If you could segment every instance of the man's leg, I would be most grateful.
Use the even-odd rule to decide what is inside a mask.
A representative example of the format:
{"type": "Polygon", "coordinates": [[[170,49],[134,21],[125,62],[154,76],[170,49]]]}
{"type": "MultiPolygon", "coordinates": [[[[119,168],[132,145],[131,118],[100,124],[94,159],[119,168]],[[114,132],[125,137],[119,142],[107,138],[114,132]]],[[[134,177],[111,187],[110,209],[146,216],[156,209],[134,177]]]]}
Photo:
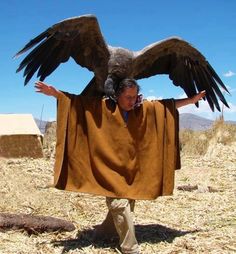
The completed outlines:
{"type": "Polygon", "coordinates": [[[132,207],[133,209],[133,204],[135,203],[130,200],[126,199],[122,199],[112,198],[107,197],[106,200],[109,211],[111,214],[118,234],[120,238],[120,245],[122,253],[127,254],[138,254],[139,252],[139,248],[138,243],[135,236],[135,231],[133,221],[133,216],[132,216],[130,203],[132,203],[132,207]]]}
{"type": "Polygon", "coordinates": [[[95,227],[94,235],[93,237],[95,241],[100,240],[104,240],[114,238],[118,238],[118,236],[111,212],[109,210],[107,214],[107,215],[104,221],[99,225],[95,227]]]}
{"type": "MultiPolygon", "coordinates": [[[[119,237],[115,226],[111,212],[108,210],[107,216],[101,224],[95,227],[94,235],[93,237],[95,241],[98,240],[104,240],[108,239],[115,238],[119,237]]],[[[134,212],[135,200],[129,200],[130,206],[131,211],[134,212]]]]}

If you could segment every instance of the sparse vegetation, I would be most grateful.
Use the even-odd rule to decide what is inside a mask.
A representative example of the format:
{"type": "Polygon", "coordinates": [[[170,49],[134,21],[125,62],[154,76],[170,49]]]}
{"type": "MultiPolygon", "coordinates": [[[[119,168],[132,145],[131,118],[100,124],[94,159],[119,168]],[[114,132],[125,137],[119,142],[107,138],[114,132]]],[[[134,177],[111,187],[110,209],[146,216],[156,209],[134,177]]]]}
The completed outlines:
{"type": "Polygon", "coordinates": [[[213,124],[212,128],[202,131],[195,131],[186,129],[180,131],[180,148],[183,154],[194,155],[204,155],[206,154],[209,147],[212,146],[212,143],[216,143],[221,144],[225,146],[230,145],[235,142],[236,142],[236,125],[234,124],[229,124],[225,123],[223,119],[217,119],[213,124]]]}
{"type": "MultiPolygon", "coordinates": [[[[182,162],[182,169],[176,171],[176,185],[173,196],[161,197],[153,201],[137,201],[135,211],[137,237],[143,254],[192,254],[199,253],[224,254],[236,253],[235,237],[236,233],[236,208],[235,197],[236,189],[235,185],[236,175],[236,126],[227,125],[217,120],[211,130],[200,132],[187,131],[181,132],[182,162]]],[[[78,254],[106,254],[119,253],[117,239],[112,239],[106,242],[102,241],[94,243],[92,239],[93,226],[100,224],[105,217],[107,210],[104,198],[83,194],[56,190],[51,187],[53,172],[55,137],[55,131],[49,130],[45,137],[44,149],[47,156],[43,159],[0,159],[0,212],[15,213],[24,213],[61,218],[73,222],[77,229],[72,232],[36,233],[30,234],[23,230],[0,231],[0,254],[78,254]]]]}

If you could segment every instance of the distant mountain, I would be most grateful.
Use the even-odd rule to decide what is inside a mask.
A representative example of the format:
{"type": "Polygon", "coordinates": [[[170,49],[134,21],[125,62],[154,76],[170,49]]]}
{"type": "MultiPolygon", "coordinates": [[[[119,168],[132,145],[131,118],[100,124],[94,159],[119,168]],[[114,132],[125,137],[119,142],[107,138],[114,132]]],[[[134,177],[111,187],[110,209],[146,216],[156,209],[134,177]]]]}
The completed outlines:
{"type": "Polygon", "coordinates": [[[34,118],[35,121],[42,134],[46,133],[45,132],[46,125],[48,122],[49,121],[40,120],[36,118],[34,118]]]}
{"type": "MultiPolygon", "coordinates": [[[[194,114],[188,113],[183,113],[181,114],[180,115],[180,129],[184,129],[199,130],[205,130],[211,128],[211,127],[214,122],[213,120],[210,120],[206,118],[198,116],[194,114]]],[[[225,121],[226,123],[235,124],[236,124],[236,121],[225,121]]]]}
{"type": "MultiPolygon", "coordinates": [[[[188,113],[184,113],[180,114],[180,129],[202,130],[210,129],[214,121],[203,117],[198,116],[194,114],[188,113]]],[[[49,122],[42,120],[40,120],[35,118],[36,123],[38,126],[42,134],[44,134],[46,125],[49,122]]],[[[236,121],[226,121],[226,123],[236,124],[236,121]]]]}
{"type": "Polygon", "coordinates": [[[180,114],[180,129],[184,129],[199,130],[203,130],[208,129],[212,126],[213,122],[213,121],[196,115],[189,113],[182,113],[184,114],[180,114]]]}

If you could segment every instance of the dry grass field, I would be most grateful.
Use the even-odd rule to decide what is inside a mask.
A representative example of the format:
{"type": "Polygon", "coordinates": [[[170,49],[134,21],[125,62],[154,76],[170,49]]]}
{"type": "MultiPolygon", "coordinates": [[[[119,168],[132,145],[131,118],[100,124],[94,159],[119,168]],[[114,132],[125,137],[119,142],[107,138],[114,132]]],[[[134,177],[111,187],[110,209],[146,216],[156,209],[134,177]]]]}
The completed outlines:
{"type": "MultiPolygon", "coordinates": [[[[137,201],[135,209],[135,221],[137,236],[142,252],[147,254],[158,253],[166,254],[209,253],[215,254],[230,253],[236,253],[236,135],[236,126],[229,126],[217,121],[211,130],[200,132],[185,131],[181,133],[182,169],[176,172],[176,182],[173,196],[161,197],[154,201],[137,201]]],[[[120,253],[118,248],[117,239],[110,239],[110,241],[92,242],[93,227],[101,223],[107,212],[104,198],[84,194],[60,191],[50,187],[53,177],[53,166],[54,160],[53,151],[54,141],[54,131],[49,131],[50,135],[45,137],[45,159],[0,159],[0,213],[24,213],[36,215],[51,216],[64,219],[73,222],[76,227],[75,231],[69,232],[34,233],[30,234],[22,229],[14,230],[0,230],[0,254],[43,254],[108,253],[120,253]]]]}

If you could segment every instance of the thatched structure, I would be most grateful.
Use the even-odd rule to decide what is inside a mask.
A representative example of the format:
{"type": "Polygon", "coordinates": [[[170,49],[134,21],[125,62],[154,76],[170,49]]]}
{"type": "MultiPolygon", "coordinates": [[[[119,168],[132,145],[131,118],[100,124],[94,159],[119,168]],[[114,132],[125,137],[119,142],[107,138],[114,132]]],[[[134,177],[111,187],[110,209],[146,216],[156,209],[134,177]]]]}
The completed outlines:
{"type": "Polygon", "coordinates": [[[0,157],[11,158],[29,157],[34,158],[42,158],[43,156],[42,139],[43,137],[39,129],[34,120],[33,116],[29,114],[0,114],[0,157]]]}

